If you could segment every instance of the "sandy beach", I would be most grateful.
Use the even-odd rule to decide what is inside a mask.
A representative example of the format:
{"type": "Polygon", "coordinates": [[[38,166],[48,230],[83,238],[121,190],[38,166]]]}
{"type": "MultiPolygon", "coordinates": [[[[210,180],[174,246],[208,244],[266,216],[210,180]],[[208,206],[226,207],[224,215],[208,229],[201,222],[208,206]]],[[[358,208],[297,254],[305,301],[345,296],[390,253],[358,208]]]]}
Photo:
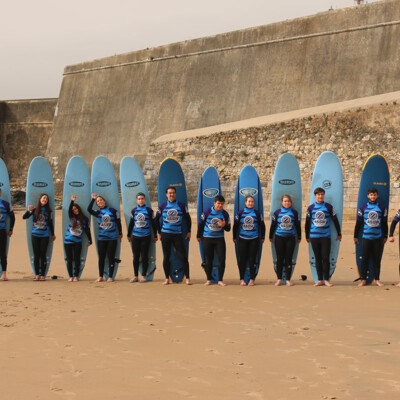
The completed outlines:
{"type": "Polygon", "coordinates": [[[392,285],[399,282],[398,263],[398,241],[385,245],[381,277],[386,286],[358,288],[353,281],[357,276],[352,235],[354,224],[345,222],[338,266],[332,280],[334,288],[313,288],[306,243],[302,241],[293,287],[273,287],[275,280],[269,243],[264,246],[261,268],[255,287],[240,287],[231,234],[227,236],[227,254],[226,287],[204,287],[205,275],[200,266],[200,255],[197,242],[191,241],[190,256],[192,287],[181,284],[163,286],[161,247],[157,245],[157,269],[154,282],[142,284],[128,283],[132,273],[132,255],[127,239],[123,238],[121,261],[116,283],[94,283],[97,273],[95,246],[90,247],[87,266],[79,283],[68,283],[62,248],[61,214],[58,210],[56,218],[56,240],[50,273],[64,278],[42,282],[31,282],[32,271],[28,261],[25,227],[21,212],[16,213],[17,220],[9,251],[9,282],[0,282],[0,379],[2,399],[50,399],[55,398],[78,399],[280,399],[397,399],[400,395],[400,330],[399,309],[400,289],[392,285]],[[300,273],[309,276],[306,282],[299,281],[300,273]]]}

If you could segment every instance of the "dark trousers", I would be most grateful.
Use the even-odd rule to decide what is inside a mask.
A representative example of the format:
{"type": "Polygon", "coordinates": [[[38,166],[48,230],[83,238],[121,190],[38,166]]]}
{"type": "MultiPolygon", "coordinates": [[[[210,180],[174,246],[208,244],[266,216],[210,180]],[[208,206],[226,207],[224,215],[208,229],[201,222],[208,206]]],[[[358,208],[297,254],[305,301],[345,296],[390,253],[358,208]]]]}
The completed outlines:
{"type": "Polygon", "coordinates": [[[46,275],[47,259],[46,255],[49,242],[49,237],[40,237],[32,235],[32,245],[34,256],[34,263],[35,275],[44,276],[46,275]]]}
{"type": "Polygon", "coordinates": [[[292,273],[292,260],[293,254],[296,244],[296,237],[294,236],[286,237],[275,235],[275,249],[277,258],[276,265],[276,270],[277,277],[280,281],[282,278],[283,268],[285,271],[286,279],[290,280],[292,273]]]}
{"type": "Polygon", "coordinates": [[[115,254],[117,246],[117,239],[113,240],[98,240],[98,245],[99,267],[99,276],[103,277],[104,273],[105,261],[106,256],[108,256],[109,262],[109,277],[113,278],[115,263],[115,254]]]}
{"type": "Polygon", "coordinates": [[[188,259],[186,255],[184,240],[181,234],[173,234],[161,232],[161,241],[163,252],[163,267],[166,279],[168,279],[170,274],[170,264],[171,246],[173,245],[182,263],[186,279],[189,279],[189,266],[188,259]]]}
{"type": "Polygon", "coordinates": [[[376,280],[380,280],[381,259],[382,247],[383,243],[382,238],[372,240],[363,238],[362,241],[362,250],[361,279],[366,281],[369,267],[369,259],[372,258],[373,262],[373,267],[374,277],[376,280]]]}
{"type": "Polygon", "coordinates": [[[80,270],[81,262],[81,258],[82,242],[78,242],[76,243],[72,243],[68,244],[64,243],[65,255],[66,253],[67,267],[68,273],[70,278],[73,277],[78,277],[80,270]],[[73,265],[74,263],[74,267],[73,269],[73,265]]]}
{"type": "Polygon", "coordinates": [[[239,259],[239,268],[240,280],[244,279],[247,261],[249,261],[250,273],[250,279],[253,280],[256,278],[256,261],[258,253],[259,247],[259,238],[249,239],[244,239],[239,237],[238,241],[239,259]]]}
{"type": "Polygon", "coordinates": [[[148,266],[148,254],[150,245],[152,240],[152,236],[150,235],[144,237],[132,236],[131,240],[131,244],[133,255],[133,260],[134,276],[137,277],[139,272],[140,256],[142,260],[142,276],[146,278],[148,266]]]}
{"type": "Polygon", "coordinates": [[[212,275],[214,256],[214,250],[216,251],[218,258],[219,263],[218,268],[218,281],[222,281],[224,274],[225,270],[226,250],[226,245],[224,237],[219,238],[215,238],[203,237],[204,254],[206,259],[205,268],[207,280],[212,281],[212,275]]]}
{"type": "Polygon", "coordinates": [[[6,253],[7,237],[7,232],[4,228],[3,230],[0,230],[0,254],[1,266],[3,271],[7,271],[7,257],[6,253]]]}
{"type": "Polygon", "coordinates": [[[329,262],[331,243],[331,237],[320,237],[318,238],[311,238],[311,245],[314,253],[315,261],[316,268],[319,281],[325,280],[329,281],[330,277],[330,262],[329,262]]]}

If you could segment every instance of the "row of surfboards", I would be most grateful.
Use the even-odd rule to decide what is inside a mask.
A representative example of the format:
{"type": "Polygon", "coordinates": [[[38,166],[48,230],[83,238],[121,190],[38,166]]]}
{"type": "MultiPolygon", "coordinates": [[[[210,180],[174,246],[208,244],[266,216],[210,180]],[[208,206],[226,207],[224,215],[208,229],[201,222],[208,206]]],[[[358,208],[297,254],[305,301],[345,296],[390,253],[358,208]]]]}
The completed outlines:
{"type": "MultiPolygon", "coordinates": [[[[92,176],[83,157],[75,156],[68,163],[65,175],[63,197],[63,238],[69,223],[68,208],[72,194],[78,197],[77,202],[85,211],[91,199],[91,191],[105,198],[108,206],[120,211],[119,188],[112,163],[104,156],[97,157],[92,164],[92,176]]],[[[327,151],[320,155],[314,169],[310,194],[310,204],[315,201],[313,193],[316,187],[323,187],[325,191],[325,201],[333,205],[341,225],[343,212],[343,175],[339,159],[333,152],[327,151]]],[[[271,198],[271,214],[281,206],[281,195],[288,194],[292,199],[292,207],[297,210],[301,219],[302,207],[302,190],[300,169],[296,158],[291,153],[285,153],[279,159],[276,165],[273,180],[271,198]]],[[[128,227],[131,209],[136,206],[136,194],[141,191],[145,194],[148,206],[151,207],[147,185],[139,164],[131,157],[124,157],[120,165],[120,184],[125,222],[128,227]]],[[[367,202],[367,189],[373,185],[379,192],[379,202],[388,208],[390,181],[388,164],[383,156],[376,154],[370,157],[363,166],[358,199],[358,207],[367,202]]],[[[53,178],[50,164],[42,157],[36,157],[30,164],[27,181],[26,206],[36,204],[40,195],[45,194],[49,195],[51,209],[55,210],[53,178]]],[[[158,177],[158,199],[161,204],[165,198],[165,191],[168,186],[175,186],[177,200],[187,205],[187,195],[184,175],[179,162],[172,158],[166,158],[161,164],[158,177]]],[[[238,178],[235,195],[234,214],[244,207],[245,195],[252,195],[255,200],[255,208],[263,214],[263,195],[259,177],[253,166],[247,165],[242,170],[238,178]]],[[[198,191],[197,214],[198,222],[203,211],[213,205],[215,196],[222,193],[218,173],[214,167],[208,167],[202,175],[198,191]]],[[[3,200],[11,202],[10,188],[7,169],[4,163],[0,158],[0,186],[3,200]]],[[[182,265],[176,253],[172,250],[170,277],[175,282],[180,282],[184,278],[182,265]]],[[[335,271],[340,242],[336,241],[336,229],[331,223],[332,241],[330,257],[331,277],[335,271]]],[[[153,242],[149,250],[148,281],[153,279],[156,266],[155,246],[153,242]]],[[[27,240],[31,266],[34,272],[33,251],[31,241],[32,219],[27,219],[27,240]]],[[[309,245],[309,259],[314,281],[317,281],[314,253],[309,245]]],[[[84,234],[81,258],[81,274],[85,265],[87,250],[87,239],[84,234]]],[[[218,259],[215,253],[213,271],[213,282],[218,280],[218,259]]],[[[356,246],[356,259],[359,272],[361,267],[361,244],[356,246]]],[[[47,273],[49,268],[54,244],[50,242],[47,252],[47,273]]],[[[97,223],[93,223],[93,231],[96,244],[98,235],[97,223]]],[[[296,265],[298,249],[297,243],[291,264],[296,265]]],[[[273,262],[276,270],[276,256],[274,243],[272,243],[273,262]]],[[[261,244],[257,259],[257,272],[260,263],[262,248],[261,244]]],[[[203,265],[205,261],[203,247],[200,241],[200,249],[203,265]]],[[[373,280],[373,269],[371,264],[368,283],[373,280]]],[[[250,276],[248,267],[245,276],[245,282],[249,281],[250,276]]],[[[120,241],[118,241],[116,259],[120,254],[120,241]]],[[[189,240],[185,240],[187,254],[189,247],[189,240]]],[[[187,227],[183,225],[183,235],[186,236],[187,227]]],[[[117,275],[117,264],[112,278],[117,275]]],[[[104,275],[108,278],[107,267],[104,275]]],[[[284,276],[283,283],[288,278],[284,276]]]]}

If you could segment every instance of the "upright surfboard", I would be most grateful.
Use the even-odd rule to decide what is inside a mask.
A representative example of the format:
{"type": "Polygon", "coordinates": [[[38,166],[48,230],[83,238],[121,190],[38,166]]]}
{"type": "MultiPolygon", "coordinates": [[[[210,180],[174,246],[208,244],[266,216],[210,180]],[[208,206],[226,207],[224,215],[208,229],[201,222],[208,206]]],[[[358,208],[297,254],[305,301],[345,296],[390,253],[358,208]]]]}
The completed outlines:
{"type": "MultiPolygon", "coordinates": [[[[298,212],[299,219],[301,222],[302,208],[302,195],[301,176],[299,166],[296,157],[289,153],[284,153],[279,158],[275,168],[273,179],[271,197],[271,206],[270,217],[272,222],[273,213],[281,207],[281,197],[284,195],[289,195],[292,200],[292,208],[298,212]]],[[[292,273],[289,279],[292,277],[297,259],[299,245],[297,242],[292,257],[292,273]]],[[[275,272],[277,269],[277,259],[275,247],[275,237],[274,240],[271,244],[272,250],[273,261],[275,272]]],[[[285,283],[287,279],[285,271],[283,271],[282,279],[282,283],[285,283]]]]}
{"type": "MultiPolygon", "coordinates": [[[[220,182],[217,170],[213,166],[209,166],[203,173],[199,185],[197,203],[197,223],[200,223],[202,213],[207,209],[213,206],[215,197],[218,195],[222,195],[220,182]]],[[[218,257],[216,251],[214,251],[213,267],[212,274],[212,282],[214,283],[218,282],[218,270],[219,262],[218,257]]],[[[199,242],[200,250],[202,261],[202,267],[205,268],[205,259],[203,241],[199,242]]]]}
{"type": "MultiPolygon", "coordinates": [[[[187,206],[187,195],[184,175],[181,167],[178,161],[172,158],[165,158],[161,164],[158,177],[158,204],[160,205],[167,201],[166,194],[166,189],[170,186],[176,187],[176,200],[183,203],[187,206]]],[[[174,249],[171,251],[170,262],[170,277],[173,282],[181,282],[184,278],[183,266],[179,258],[174,249]]],[[[182,236],[185,238],[189,229],[184,219],[182,222],[182,236]]],[[[186,254],[188,257],[189,245],[189,240],[186,238],[185,243],[186,254]]]]}
{"type": "MultiPolygon", "coordinates": [[[[0,157],[0,181],[1,199],[8,202],[10,204],[10,208],[12,209],[11,204],[11,196],[9,178],[8,171],[6,166],[3,160],[0,157]]],[[[10,227],[10,221],[9,217],[7,217],[6,222],[6,231],[8,234],[10,227]]],[[[8,255],[9,241],[9,237],[7,234],[6,239],[6,255],[8,255]]],[[[3,271],[2,266],[0,260],[0,277],[3,271]]]]}
{"type": "MultiPolygon", "coordinates": [[[[358,197],[357,210],[364,204],[368,202],[367,194],[369,188],[374,187],[378,190],[378,203],[389,209],[390,179],[390,174],[387,160],[381,154],[373,154],[368,158],[363,167],[362,171],[358,197]]],[[[356,259],[359,276],[361,276],[362,248],[362,229],[360,229],[358,237],[360,243],[356,245],[356,259]]],[[[369,269],[367,277],[367,283],[370,284],[374,278],[373,262],[371,258],[369,261],[369,269]]],[[[383,245],[382,247],[382,254],[383,252],[383,245]]]]}
{"type": "MultiPolygon", "coordinates": [[[[64,240],[70,221],[68,212],[71,199],[71,195],[77,196],[77,199],[75,203],[79,205],[84,215],[90,220],[90,215],[87,210],[89,204],[91,200],[90,189],[90,175],[88,167],[84,159],[79,156],[74,156],[69,161],[66,169],[64,182],[63,195],[62,216],[63,220],[62,227],[62,240],[64,240]]],[[[88,239],[85,233],[83,233],[82,238],[81,262],[80,271],[78,277],[80,278],[85,265],[88,249],[88,239]]],[[[65,263],[67,263],[66,254],[64,248],[64,257],[65,263]]]]}
{"type": "MultiPolygon", "coordinates": [[[[131,216],[131,210],[137,206],[136,199],[137,193],[142,192],[146,198],[146,206],[151,208],[151,202],[146,182],[140,166],[134,158],[130,157],[124,157],[121,162],[120,167],[120,184],[124,215],[127,229],[128,229],[131,216]]],[[[146,278],[149,281],[153,280],[156,267],[156,245],[152,240],[151,242],[148,255],[148,268],[146,278]]],[[[140,260],[139,270],[142,275],[142,260],[140,260]]]]}
{"type": "MultiPolygon", "coordinates": [[[[26,191],[26,208],[27,210],[29,205],[36,206],[41,195],[44,194],[48,195],[50,208],[52,212],[52,217],[54,226],[55,228],[55,203],[53,179],[51,167],[44,157],[35,157],[31,163],[28,171],[26,191]]],[[[34,262],[34,255],[32,245],[32,238],[33,216],[26,220],[26,228],[29,257],[34,276],[35,275],[34,262]]],[[[46,255],[47,260],[46,275],[48,274],[53,250],[53,243],[50,233],[50,237],[46,255]]]]}
{"type": "MultiPolygon", "coordinates": [[[[92,165],[91,186],[91,192],[99,195],[105,199],[107,206],[116,209],[120,215],[120,206],[118,185],[113,166],[106,156],[97,156],[92,165]]],[[[99,234],[97,218],[93,216],[93,230],[96,243],[97,253],[98,251],[98,236],[99,234]]],[[[108,263],[109,264],[108,256],[106,256],[104,272],[105,279],[109,279],[108,263]]],[[[117,246],[115,256],[118,260],[120,256],[121,240],[117,239],[117,246]]],[[[118,269],[118,265],[116,262],[112,278],[115,279],[118,269]]],[[[96,203],[93,209],[97,209],[96,203]]]]}
{"type": "MultiPolygon", "coordinates": [[[[264,216],[263,207],[263,200],[261,184],[259,177],[254,167],[250,165],[246,165],[241,171],[238,178],[236,187],[234,209],[234,216],[245,207],[245,197],[249,195],[253,196],[255,203],[254,208],[260,212],[262,217],[264,216]]],[[[258,254],[256,260],[256,274],[258,274],[262,251],[261,235],[259,235],[260,244],[258,254]]],[[[244,280],[247,285],[250,280],[250,268],[247,262],[244,280]]],[[[237,260],[239,265],[239,260],[238,243],[236,243],[235,248],[237,260]]]]}
{"type": "MultiPolygon", "coordinates": [[[[325,151],[320,155],[314,168],[310,194],[310,204],[316,203],[315,202],[314,190],[319,186],[325,190],[325,202],[330,203],[335,209],[340,226],[342,226],[343,206],[343,176],[340,162],[336,154],[330,151],[325,151]]],[[[330,266],[330,279],[335,271],[340,243],[341,242],[336,240],[337,236],[337,232],[332,219],[330,223],[331,237],[330,266]]],[[[309,257],[311,269],[314,281],[316,284],[318,281],[317,271],[316,269],[314,253],[310,242],[309,247],[309,257]]]]}

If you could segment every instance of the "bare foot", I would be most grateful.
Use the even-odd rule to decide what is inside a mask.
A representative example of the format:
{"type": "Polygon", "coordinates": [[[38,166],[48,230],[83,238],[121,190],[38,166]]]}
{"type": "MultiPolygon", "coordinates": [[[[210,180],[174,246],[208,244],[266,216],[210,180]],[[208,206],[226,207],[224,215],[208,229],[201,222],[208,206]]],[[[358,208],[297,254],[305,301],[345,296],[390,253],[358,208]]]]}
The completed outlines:
{"type": "Polygon", "coordinates": [[[104,278],[103,277],[99,277],[94,281],[97,282],[103,282],[104,280],[104,278]]]}
{"type": "Polygon", "coordinates": [[[73,280],[73,278],[71,276],[68,280],[68,282],[72,282],[73,280]]]}
{"type": "Polygon", "coordinates": [[[323,284],[323,282],[322,281],[318,281],[318,282],[313,285],[316,287],[324,285],[323,284]]]}
{"type": "Polygon", "coordinates": [[[8,281],[8,279],[6,275],[6,272],[3,272],[1,280],[2,279],[4,281],[8,281]]]}
{"type": "Polygon", "coordinates": [[[400,283],[399,283],[395,286],[400,287],[400,283]]]}
{"type": "Polygon", "coordinates": [[[35,281],[39,281],[39,275],[36,275],[33,280],[35,281]]]}
{"type": "Polygon", "coordinates": [[[78,282],[79,281],[78,277],[74,277],[73,282],[78,282]]]}
{"type": "Polygon", "coordinates": [[[129,282],[133,283],[138,282],[138,278],[136,277],[133,278],[129,280],[131,281],[129,282]]]}
{"type": "Polygon", "coordinates": [[[280,286],[282,282],[281,278],[280,280],[279,278],[275,284],[275,286],[280,286]]]}
{"type": "Polygon", "coordinates": [[[289,286],[293,286],[294,284],[290,281],[286,281],[286,285],[289,286]]]}
{"type": "Polygon", "coordinates": [[[140,283],[143,283],[148,282],[146,278],[147,277],[143,277],[140,279],[140,283]]]}
{"type": "Polygon", "coordinates": [[[107,280],[107,282],[114,282],[114,279],[111,277],[110,276],[107,280]]]}
{"type": "Polygon", "coordinates": [[[210,286],[211,285],[211,281],[209,280],[207,280],[204,285],[205,286],[210,286]]]}
{"type": "Polygon", "coordinates": [[[218,285],[223,287],[227,285],[222,281],[218,281],[218,285]]]}
{"type": "Polygon", "coordinates": [[[330,287],[335,286],[327,280],[324,281],[325,286],[330,287]]]}
{"type": "Polygon", "coordinates": [[[255,286],[254,280],[251,279],[249,282],[248,286],[255,286]]]}
{"type": "Polygon", "coordinates": [[[169,280],[170,279],[166,279],[163,283],[163,285],[168,285],[170,283],[169,280]]]}
{"type": "Polygon", "coordinates": [[[366,284],[366,280],[361,280],[361,283],[358,284],[359,287],[366,286],[367,282],[366,284]]]}
{"type": "Polygon", "coordinates": [[[241,286],[247,286],[247,284],[243,281],[245,280],[241,280],[240,283],[241,286]]]}
{"type": "Polygon", "coordinates": [[[43,276],[42,276],[38,279],[41,281],[45,281],[47,279],[43,276]]]}
{"type": "Polygon", "coordinates": [[[381,282],[379,281],[381,280],[376,280],[375,282],[376,286],[382,287],[385,285],[381,282]]]}
{"type": "Polygon", "coordinates": [[[191,281],[189,280],[191,279],[186,279],[186,285],[192,285],[191,281]]]}

